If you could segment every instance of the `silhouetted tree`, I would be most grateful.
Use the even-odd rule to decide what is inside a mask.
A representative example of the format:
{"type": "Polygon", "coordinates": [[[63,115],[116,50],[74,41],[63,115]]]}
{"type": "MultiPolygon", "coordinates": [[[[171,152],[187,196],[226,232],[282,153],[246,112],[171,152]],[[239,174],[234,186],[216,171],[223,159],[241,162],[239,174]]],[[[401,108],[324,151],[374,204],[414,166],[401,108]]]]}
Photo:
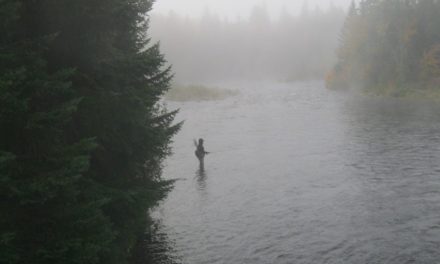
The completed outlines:
{"type": "Polygon", "coordinates": [[[0,205],[1,214],[0,262],[12,264],[31,263],[127,263],[140,235],[144,232],[147,222],[147,210],[164,195],[169,184],[160,179],[161,162],[169,152],[168,143],[180,126],[172,124],[176,112],[169,112],[157,102],[168,88],[171,77],[170,68],[163,68],[165,61],[156,44],[151,45],[146,35],[147,13],[151,8],[152,0],[112,0],[108,1],[88,0],[46,0],[30,1],[9,0],[0,2],[0,26],[2,30],[0,41],[0,205]]]}

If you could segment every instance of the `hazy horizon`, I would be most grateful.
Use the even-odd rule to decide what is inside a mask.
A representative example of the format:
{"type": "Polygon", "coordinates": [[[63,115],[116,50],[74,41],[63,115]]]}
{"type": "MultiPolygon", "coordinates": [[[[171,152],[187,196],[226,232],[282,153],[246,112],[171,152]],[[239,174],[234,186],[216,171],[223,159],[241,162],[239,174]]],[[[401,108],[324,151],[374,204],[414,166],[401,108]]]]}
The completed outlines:
{"type": "Polygon", "coordinates": [[[335,61],[335,52],[338,42],[338,35],[346,14],[339,8],[323,8],[321,12],[311,12],[306,16],[288,16],[281,19],[274,19],[270,24],[267,14],[261,6],[253,8],[251,17],[238,23],[230,23],[220,20],[212,13],[206,13],[202,19],[185,17],[176,13],[172,14],[153,14],[151,18],[150,31],[152,39],[160,42],[162,51],[175,72],[175,80],[179,82],[193,83],[243,79],[253,80],[257,79],[290,80],[323,79],[335,61]]]}
{"type": "Polygon", "coordinates": [[[230,0],[188,0],[184,1],[180,0],[156,0],[153,6],[152,13],[166,14],[172,12],[185,16],[196,18],[200,17],[208,11],[217,15],[222,18],[234,20],[237,19],[248,18],[252,10],[256,6],[264,6],[266,7],[271,18],[277,17],[283,12],[287,12],[296,15],[306,6],[307,6],[309,10],[315,10],[316,8],[325,9],[332,5],[346,9],[352,0],[306,0],[302,1],[274,0],[269,1],[259,0],[242,0],[238,1],[230,0]]]}

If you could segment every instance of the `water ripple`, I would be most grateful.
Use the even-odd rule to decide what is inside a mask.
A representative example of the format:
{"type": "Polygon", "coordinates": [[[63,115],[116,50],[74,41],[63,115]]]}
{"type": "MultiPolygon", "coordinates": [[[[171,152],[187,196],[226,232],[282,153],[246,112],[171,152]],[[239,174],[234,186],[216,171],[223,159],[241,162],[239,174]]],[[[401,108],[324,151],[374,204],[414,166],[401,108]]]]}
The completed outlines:
{"type": "Polygon", "coordinates": [[[170,106],[182,109],[178,118],[187,121],[174,143],[174,154],[168,161],[164,173],[167,178],[183,178],[187,181],[177,181],[174,189],[153,215],[160,224],[156,236],[158,252],[156,259],[163,253],[163,263],[253,263],[318,263],[339,264],[364,263],[369,264],[438,263],[440,255],[440,107],[428,104],[352,97],[324,90],[322,82],[309,84],[266,84],[243,86],[239,96],[214,104],[198,102],[170,106]],[[204,137],[207,150],[213,153],[207,156],[205,163],[206,172],[200,173],[191,140],[196,137],[204,137]]]}

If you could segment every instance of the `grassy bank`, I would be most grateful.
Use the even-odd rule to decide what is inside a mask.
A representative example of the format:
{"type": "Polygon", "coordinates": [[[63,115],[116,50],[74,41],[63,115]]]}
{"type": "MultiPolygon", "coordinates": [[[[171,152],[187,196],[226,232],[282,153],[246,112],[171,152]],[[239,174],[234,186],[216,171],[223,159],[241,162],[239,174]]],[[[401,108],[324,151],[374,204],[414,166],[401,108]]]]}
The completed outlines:
{"type": "Polygon", "coordinates": [[[238,92],[234,90],[227,89],[215,87],[210,87],[202,85],[173,85],[171,89],[167,93],[165,96],[166,99],[170,101],[203,101],[222,100],[227,98],[238,94],[238,92]]]}

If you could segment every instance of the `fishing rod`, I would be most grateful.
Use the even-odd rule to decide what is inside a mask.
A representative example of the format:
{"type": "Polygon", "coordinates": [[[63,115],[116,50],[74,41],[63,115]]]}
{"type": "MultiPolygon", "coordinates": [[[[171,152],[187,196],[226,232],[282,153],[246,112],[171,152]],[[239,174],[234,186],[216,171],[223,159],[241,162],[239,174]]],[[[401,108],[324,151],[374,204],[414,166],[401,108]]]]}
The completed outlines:
{"type": "MultiPolygon", "coordinates": [[[[199,146],[199,145],[196,139],[193,139],[193,142],[196,148],[200,147],[199,146]]],[[[213,152],[208,152],[204,151],[205,154],[210,154],[213,152]]]]}
{"type": "MultiPolygon", "coordinates": [[[[237,151],[242,150],[239,148],[233,148],[235,149],[231,149],[219,151],[209,152],[204,152],[207,154],[216,154],[228,152],[237,151]]],[[[196,139],[193,139],[194,146],[197,148],[198,147],[198,143],[196,139]]]]}

